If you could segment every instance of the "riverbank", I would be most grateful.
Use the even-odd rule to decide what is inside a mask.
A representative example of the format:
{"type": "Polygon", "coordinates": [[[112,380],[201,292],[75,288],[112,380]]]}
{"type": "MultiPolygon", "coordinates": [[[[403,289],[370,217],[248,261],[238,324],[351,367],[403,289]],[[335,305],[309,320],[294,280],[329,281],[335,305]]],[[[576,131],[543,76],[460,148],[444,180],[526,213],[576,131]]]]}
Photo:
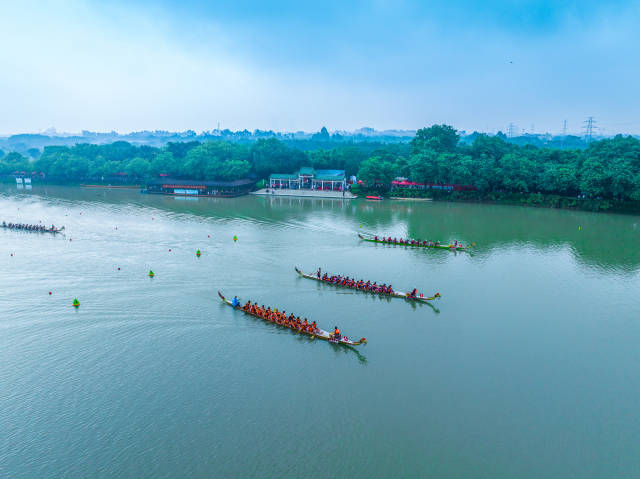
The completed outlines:
{"type": "Polygon", "coordinates": [[[249,193],[250,195],[267,196],[289,196],[298,197],[321,198],[350,199],[354,199],[358,197],[351,192],[310,190],[300,189],[279,189],[263,188],[256,191],[249,193]]]}
{"type": "Polygon", "coordinates": [[[545,208],[565,209],[598,212],[606,212],[632,214],[640,214],[640,201],[620,201],[605,199],[569,197],[557,195],[550,195],[539,193],[517,193],[495,192],[426,190],[385,191],[370,189],[358,189],[357,193],[363,195],[379,195],[386,196],[395,200],[415,200],[459,202],[490,204],[499,204],[545,208]]]}

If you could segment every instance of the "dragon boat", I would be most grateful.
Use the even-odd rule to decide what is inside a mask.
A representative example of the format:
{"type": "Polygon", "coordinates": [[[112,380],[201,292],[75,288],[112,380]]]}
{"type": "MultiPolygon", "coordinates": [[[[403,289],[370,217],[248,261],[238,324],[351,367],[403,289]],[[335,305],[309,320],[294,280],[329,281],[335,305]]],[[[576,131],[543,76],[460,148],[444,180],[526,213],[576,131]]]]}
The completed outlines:
{"type": "Polygon", "coordinates": [[[450,250],[453,251],[469,251],[474,244],[470,246],[466,246],[451,244],[446,245],[444,244],[436,244],[431,242],[416,240],[408,240],[390,241],[383,239],[377,238],[374,236],[366,237],[358,232],[358,236],[364,241],[384,244],[404,246],[415,247],[419,247],[450,250]]]}
{"type": "MultiPolygon", "coordinates": [[[[63,225],[63,227],[54,229],[50,228],[46,228],[42,229],[22,227],[10,226],[7,224],[0,224],[0,228],[2,228],[19,231],[23,231],[41,233],[49,233],[53,234],[62,233],[65,228],[63,225]]],[[[36,226],[34,225],[28,225],[31,226],[36,226]]]]}
{"type": "Polygon", "coordinates": [[[426,302],[442,298],[439,292],[430,297],[425,297],[421,295],[411,296],[407,293],[400,291],[394,291],[391,293],[386,293],[344,285],[320,279],[312,274],[305,274],[295,266],[295,271],[302,277],[324,283],[340,287],[343,287],[387,297],[393,297],[400,298],[412,301],[422,302],[426,302]]]}
{"type": "MultiPolygon", "coordinates": [[[[367,343],[366,338],[362,338],[358,341],[354,341],[343,335],[340,340],[334,339],[332,334],[322,329],[316,329],[316,331],[312,333],[310,332],[288,327],[277,323],[273,323],[280,326],[309,336],[323,340],[336,344],[340,344],[348,346],[356,346],[367,343]]],[[[263,320],[269,322],[271,321],[258,315],[245,310],[240,307],[234,307],[231,301],[226,298],[219,290],[218,294],[222,301],[228,305],[246,314],[263,320]]]]}

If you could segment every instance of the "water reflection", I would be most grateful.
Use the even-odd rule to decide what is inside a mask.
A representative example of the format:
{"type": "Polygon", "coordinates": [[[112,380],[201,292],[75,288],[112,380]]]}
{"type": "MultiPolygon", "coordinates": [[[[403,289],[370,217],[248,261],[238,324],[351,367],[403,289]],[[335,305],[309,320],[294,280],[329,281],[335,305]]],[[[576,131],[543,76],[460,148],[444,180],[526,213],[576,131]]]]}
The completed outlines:
{"type": "MultiPolygon", "coordinates": [[[[117,204],[126,207],[141,207],[159,209],[173,214],[234,221],[245,221],[277,227],[329,232],[334,235],[336,243],[344,242],[347,237],[356,238],[356,232],[363,231],[379,235],[401,236],[446,242],[457,240],[467,244],[475,241],[474,253],[480,257],[498,253],[505,249],[525,245],[542,249],[567,247],[581,264],[598,268],[613,268],[628,273],[636,272],[640,267],[640,222],[637,216],[512,206],[457,203],[390,201],[374,203],[358,200],[283,197],[195,198],[180,199],[168,196],[142,195],[136,190],[103,190],[53,186],[37,186],[30,190],[17,191],[4,184],[0,189],[1,194],[14,197],[38,197],[52,202],[117,204]]],[[[459,253],[445,251],[420,251],[415,254],[450,255],[459,253]]],[[[367,244],[367,247],[389,247],[393,246],[367,244]]]]}

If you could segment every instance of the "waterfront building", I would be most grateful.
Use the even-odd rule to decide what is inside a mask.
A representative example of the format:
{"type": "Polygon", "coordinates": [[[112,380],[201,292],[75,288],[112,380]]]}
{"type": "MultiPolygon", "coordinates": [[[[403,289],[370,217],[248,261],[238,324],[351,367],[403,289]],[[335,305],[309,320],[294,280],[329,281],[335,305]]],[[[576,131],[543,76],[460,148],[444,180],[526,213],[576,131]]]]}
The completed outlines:
{"type": "Polygon", "coordinates": [[[146,193],[186,196],[232,197],[244,195],[249,193],[255,184],[255,180],[249,179],[243,179],[232,181],[210,181],[189,179],[183,180],[174,179],[165,177],[157,180],[148,181],[146,193]]]}
{"type": "Polygon", "coordinates": [[[269,180],[269,187],[273,189],[305,189],[327,191],[344,191],[346,188],[346,178],[344,170],[316,170],[310,167],[303,167],[296,173],[291,174],[275,173],[270,175],[269,180]]]}

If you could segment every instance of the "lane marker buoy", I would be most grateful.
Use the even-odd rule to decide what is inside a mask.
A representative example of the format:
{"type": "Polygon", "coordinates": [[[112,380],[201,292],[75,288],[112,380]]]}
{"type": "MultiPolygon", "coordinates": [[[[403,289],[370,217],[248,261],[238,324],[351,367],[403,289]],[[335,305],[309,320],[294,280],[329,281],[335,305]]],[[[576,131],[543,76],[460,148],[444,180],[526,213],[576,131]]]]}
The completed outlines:
{"type": "Polygon", "coordinates": [[[235,236],[234,234],[233,240],[235,243],[238,239],[236,235],[235,236]]]}
{"type": "Polygon", "coordinates": [[[78,298],[74,298],[73,302],[73,306],[77,308],[80,304],[78,300],[76,299],[78,298]]]}
{"type": "Polygon", "coordinates": [[[196,256],[200,257],[201,255],[201,251],[198,249],[196,253],[196,256]]]}
{"type": "Polygon", "coordinates": [[[150,278],[151,277],[154,277],[155,274],[151,269],[148,274],[150,278]]]}

